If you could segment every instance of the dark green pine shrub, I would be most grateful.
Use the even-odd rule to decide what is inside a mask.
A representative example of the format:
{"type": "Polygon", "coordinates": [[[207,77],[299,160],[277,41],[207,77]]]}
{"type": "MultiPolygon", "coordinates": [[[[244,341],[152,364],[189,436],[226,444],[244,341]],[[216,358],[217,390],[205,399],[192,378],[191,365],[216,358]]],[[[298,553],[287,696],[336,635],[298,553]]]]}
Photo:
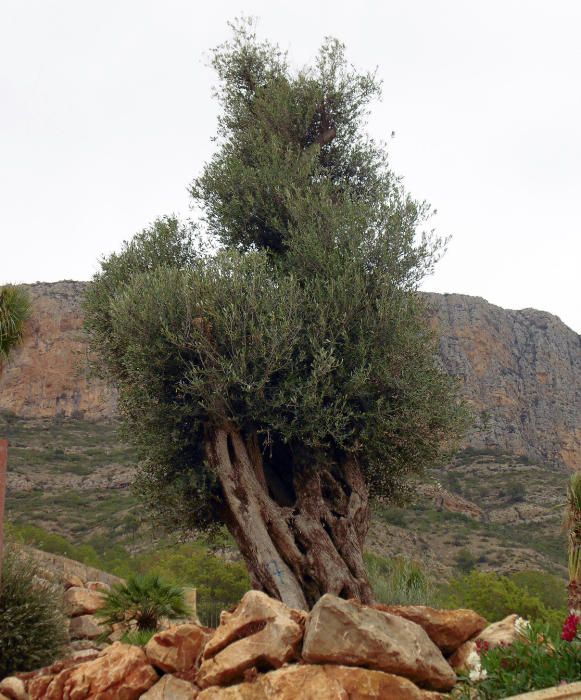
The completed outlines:
{"type": "Polygon", "coordinates": [[[0,679],[17,671],[29,671],[52,663],[59,655],[67,641],[66,620],[62,608],[62,596],[50,583],[43,581],[37,576],[38,572],[34,563],[10,545],[5,552],[0,590],[0,679]]]}

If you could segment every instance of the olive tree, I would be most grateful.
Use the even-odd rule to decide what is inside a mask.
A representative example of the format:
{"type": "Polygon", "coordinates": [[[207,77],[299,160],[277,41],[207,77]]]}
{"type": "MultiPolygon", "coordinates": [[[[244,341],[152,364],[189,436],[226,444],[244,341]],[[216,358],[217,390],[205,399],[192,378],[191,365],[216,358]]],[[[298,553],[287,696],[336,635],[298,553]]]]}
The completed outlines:
{"type": "Polygon", "coordinates": [[[255,587],[298,608],[309,608],[325,592],[369,601],[373,598],[361,556],[370,518],[370,497],[394,498],[409,490],[410,478],[437,463],[458,434],[461,421],[452,383],[437,363],[434,339],[416,286],[437,260],[442,242],[425,232],[430,208],[410,197],[388,166],[385,150],[364,133],[368,104],[381,93],[375,75],[358,72],[347,63],[341,43],[325,40],[313,66],[294,72],[277,46],[259,42],[248,24],[236,25],[233,39],[214,51],[220,108],[216,152],[191,187],[192,199],[203,215],[198,224],[183,224],[173,217],[161,218],[104,261],[86,296],[86,325],[102,367],[119,388],[121,410],[127,430],[142,451],[138,489],[165,526],[196,530],[223,522],[237,541],[255,587]]]}

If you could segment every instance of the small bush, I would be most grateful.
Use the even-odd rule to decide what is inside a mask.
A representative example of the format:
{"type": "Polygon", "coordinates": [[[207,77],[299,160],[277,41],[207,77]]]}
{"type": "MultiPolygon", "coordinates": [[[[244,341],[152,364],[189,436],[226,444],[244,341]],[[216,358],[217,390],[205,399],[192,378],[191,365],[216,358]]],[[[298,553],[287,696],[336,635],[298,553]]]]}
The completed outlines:
{"type": "Polygon", "coordinates": [[[525,638],[508,646],[495,648],[481,653],[481,665],[484,678],[478,681],[471,681],[466,677],[456,697],[468,700],[495,700],[578,680],[581,678],[581,648],[577,643],[572,644],[559,638],[559,634],[540,624],[532,624],[525,638]]]}
{"type": "Polygon", "coordinates": [[[511,614],[516,613],[526,619],[546,623],[559,625],[564,612],[549,608],[536,596],[531,594],[527,589],[521,587],[507,576],[491,573],[474,571],[459,579],[454,580],[440,591],[440,604],[445,607],[456,608],[460,607],[473,609],[491,622],[497,621],[511,614]]]}
{"type": "Polygon", "coordinates": [[[462,548],[457,554],[455,558],[456,565],[459,570],[463,573],[468,573],[472,571],[475,567],[477,563],[477,558],[473,555],[471,551],[466,548],[462,548]]]}
{"type": "Polygon", "coordinates": [[[434,593],[432,584],[422,569],[420,565],[403,557],[397,557],[389,559],[367,552],[364,556],[366,566],[370,582],[376,599],[379,603],[388,604],[431,604],[434,593]]]}
{"type": "Polygon", "coordinates": [[[8,546],[5,553],[0,590],[0,679],[17,671],[28,671],[52,663],[58,656],[67,640],[65,618],[62,609],[62,596],[48,583],[38,578],[35,565],[12,546],[8,546]]]}
{"type": "Polygon", "coordinates": [[[114,585],[110,591],[103,594],[105,605],[94,614],[103,620],[102,624],[109,628],[115,623],[135,623],[138,631],[157,631],[161,618],[175,619],[189,616],[191,612],[185,602],[183,589],[177,586],[165,582],[156,575],[130,576],[127,583],[114,585]]]}

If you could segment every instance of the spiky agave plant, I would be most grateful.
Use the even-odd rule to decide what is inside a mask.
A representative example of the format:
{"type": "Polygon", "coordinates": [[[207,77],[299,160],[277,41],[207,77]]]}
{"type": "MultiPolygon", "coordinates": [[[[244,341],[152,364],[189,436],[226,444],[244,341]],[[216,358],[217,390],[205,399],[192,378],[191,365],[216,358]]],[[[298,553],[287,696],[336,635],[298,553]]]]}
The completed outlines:
{"type": "Polygon", "coordinates": [[[104,606],[94,614],[103,620],[102,624],[109,627],[116,623],[124,623],[129,624],[134,621],[139,631],[156,631],[162,618],[174,619],[191,616],[191,612],[185,601],[184,592],[181,587],[166,582],[156,575],[134,576],[129,577],[126,583],[117,584],[113,586],[111,590],[104,594],[104,606]]]}
{"type": "Polygon", "coordinates": [[[28,297],[21,288],[11,285],[0,287],[0,370],[10,351],[21,341],[23,336],[25,323],[29,316],[30,312],[30,305],[28,297]]]}
{"type": "Polygon", "coordinates": [[[568,609],[581,610],[581,473],[574,473],[571,477],[567,489],[567,498],[564,525],[567,534],[568,544],[568,570],[569,574],[568,595],[568,609]]]}

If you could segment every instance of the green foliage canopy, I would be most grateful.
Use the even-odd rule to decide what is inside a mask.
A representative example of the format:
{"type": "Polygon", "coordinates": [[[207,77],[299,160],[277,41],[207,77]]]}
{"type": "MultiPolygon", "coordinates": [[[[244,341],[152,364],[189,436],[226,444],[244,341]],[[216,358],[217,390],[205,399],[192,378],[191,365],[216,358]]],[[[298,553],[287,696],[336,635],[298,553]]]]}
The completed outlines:
{"type": "Polygon", "coordinates": [[[102,263],[86,297],[86,325],[105,370],[120,388],[120,402],[129,435],[137,442],[143,461],[138,489],[166,525],[199,528],[217,521],[221,491],[205,459],[203,445],[208,432],[227,423],[257,438],[264,455],[282,463],[290,452],[293,466],[336,463],[341,455],[355,454],[375,495],[390,497],[403,493],[407,477],[438,461],[463,424],[451,384],[435,360],[435,342],[416,286],[437,260],[443,244],[426,230],[430,207],[411,198],[389,168],[384,149],[366,136],[364,128],[368,105],[381,91],[374,74],[360,74],[349,65],[339,41],[325,41],[313,66],[294,73],[279,48],[257,40],[248,24],[235,26],[234,38],[216,50],[212,61],[219,78],[217,93],[221,108],[215,154],[190,190],[205,218],[199,227],[168,217],[159,220],[102,263]]]}

